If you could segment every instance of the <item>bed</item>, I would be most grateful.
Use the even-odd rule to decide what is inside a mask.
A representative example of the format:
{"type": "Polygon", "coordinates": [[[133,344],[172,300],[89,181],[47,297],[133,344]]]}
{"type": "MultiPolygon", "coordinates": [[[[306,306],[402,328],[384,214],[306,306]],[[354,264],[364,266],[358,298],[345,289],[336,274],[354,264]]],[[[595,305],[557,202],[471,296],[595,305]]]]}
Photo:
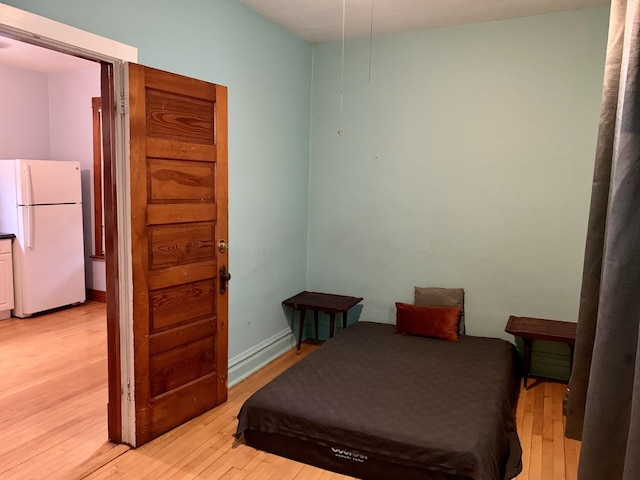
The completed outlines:
{"type": "Polygon", "coordinates": [[[461,335],[456,342],[395,333],[395,325],[369,322],[359,322],[347,328],[251,396],[242,407],[238,417],[237,437],[244,435],[247,444],[258,449],[330,470],[363,479],[500,480],[511,479],[521,471],[521,450],[513,415],[519,389],[518,357],[514,345],[501,339],[461,335]]]}

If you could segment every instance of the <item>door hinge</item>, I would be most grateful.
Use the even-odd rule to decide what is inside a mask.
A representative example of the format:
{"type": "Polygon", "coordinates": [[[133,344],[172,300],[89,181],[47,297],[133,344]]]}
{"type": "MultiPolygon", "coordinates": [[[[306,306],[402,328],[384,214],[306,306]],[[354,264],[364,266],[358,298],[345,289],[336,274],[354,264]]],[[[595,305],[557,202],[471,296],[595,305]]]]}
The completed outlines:
{"type": "Polygon", "coordinates": [[[132,400],[131,395],[131,386],[130,382],[127,382],[127,400],[130,402],[132,400]]]}
{"type": "Polygon", "coordinates": [[[124,91],[121,91],[120,96],[120,114],[123,118],[125,115],[125,95],[124,91]]]}

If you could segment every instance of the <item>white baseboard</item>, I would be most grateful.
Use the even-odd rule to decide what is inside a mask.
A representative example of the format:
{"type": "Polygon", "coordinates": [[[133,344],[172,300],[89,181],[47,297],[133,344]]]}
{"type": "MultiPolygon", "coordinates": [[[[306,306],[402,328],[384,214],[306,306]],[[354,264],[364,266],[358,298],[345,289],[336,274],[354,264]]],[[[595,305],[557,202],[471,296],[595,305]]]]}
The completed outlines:
{"type": "Polygon", "coordinates": [[[243,380],[292,348],[296,345],[296,341],[291,329],[287,328],[246,351],[234,357],[229,359],[228,374],[228,387],[230,388],[243,380]]]}

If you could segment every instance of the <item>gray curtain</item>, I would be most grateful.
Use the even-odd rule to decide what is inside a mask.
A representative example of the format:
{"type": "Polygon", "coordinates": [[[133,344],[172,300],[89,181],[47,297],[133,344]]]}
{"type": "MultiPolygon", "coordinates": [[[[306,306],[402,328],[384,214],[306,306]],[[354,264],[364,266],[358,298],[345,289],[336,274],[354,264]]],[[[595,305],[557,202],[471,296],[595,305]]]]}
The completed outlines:
{"type": "Polygon", "coordinates": [[[639,353],[640,295],[640,90],[639,58],[640,54],[639,0],[612,0],[602,105],[587,237],[574,363],[568,391],[566,436],[582,440],[578,479],[640,480],[640,357],[639,353]]]}

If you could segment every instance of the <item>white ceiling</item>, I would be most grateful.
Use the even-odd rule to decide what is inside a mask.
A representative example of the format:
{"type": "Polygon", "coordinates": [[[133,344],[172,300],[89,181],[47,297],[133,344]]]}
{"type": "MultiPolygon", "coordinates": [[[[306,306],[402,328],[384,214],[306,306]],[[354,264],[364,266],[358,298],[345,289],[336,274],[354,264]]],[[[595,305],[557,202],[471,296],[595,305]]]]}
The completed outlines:
{"type": "MultiPolygon", "coordinates": [[[[346,4],[345,13],[345,38],[352,38],[370,36],[373,5],[373,35],[463,24],[475,23],[577,9],[610,4],[610,0],[344,0],[346,4]]],[[[239,0],[261,15],[279,24],[312,43],[342,39],[343,0],[239,0]]]]}
{"type": "MultiPolygon", "coordinates": [[[[345,0],[345,38],[370,36],[373,5],[373,35],[504,19],[597,6],[609,5],[611,0],[345,0]]],[[[263,16],[272,20],[310,42],[334,41],[342,38],[342,26],[343,0],[238,0],[263,16]]],[[[47,73],[97,68],[96,63],[0,36],[0,64],[47,73]]]]}
{"type": "Polygon", "coordinates": [[[0,36],[0,64],[9,65],[18,68],[36,71],[46,73],[52,73],[68,71],[75,71],[95,68],[99,68],[97,63],[47,49],[5,37],[0,36]]]}

